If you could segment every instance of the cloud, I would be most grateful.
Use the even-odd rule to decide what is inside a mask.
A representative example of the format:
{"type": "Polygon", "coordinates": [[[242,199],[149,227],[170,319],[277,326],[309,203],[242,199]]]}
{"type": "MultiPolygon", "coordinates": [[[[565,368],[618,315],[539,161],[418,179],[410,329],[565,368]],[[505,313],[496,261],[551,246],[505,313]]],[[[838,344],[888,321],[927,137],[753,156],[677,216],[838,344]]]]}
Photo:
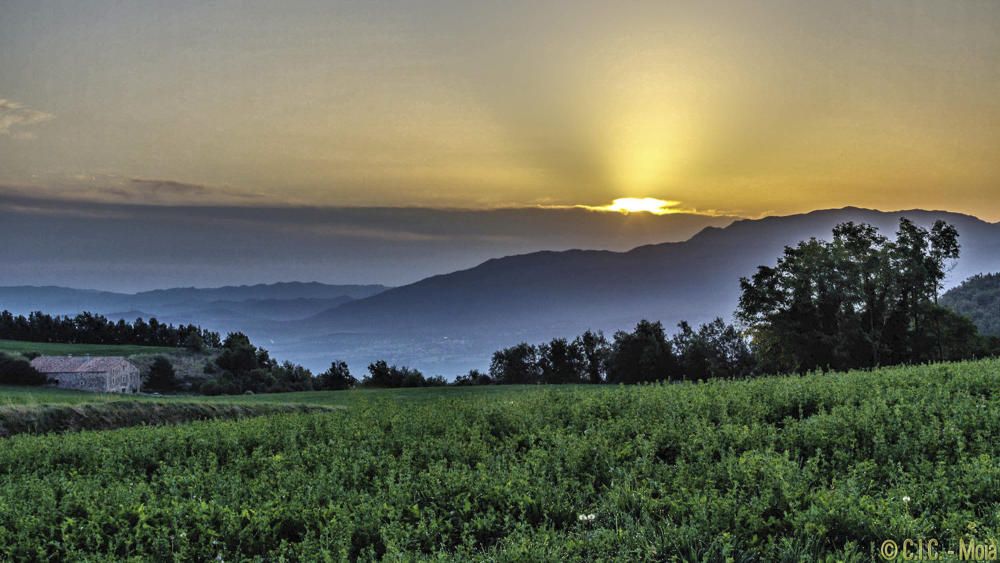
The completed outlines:
{"type": "Polygon", "coordinates": [[[200,195],[208,193],[210,189],[204,185],[188,183],[171,180],[154,179],[130,178],[129,181],[130,185],[143,191],[147,191],[154,194],[159,195],[169,194],[176,195],[200,195]]]}
{"type": "Polygon", "coordinates": [[[5,136],[17,139],[29,139],[34,138],[33,132],[21,130],[22,128],[46,122],[54,118],[52,114],[28,108],[17,102],[0,98],[0,136],[5,136]]]}
{"type": "Polygon", "coordinates": [[[256,201],[263,197],[259,194],[245,191],[226,186],[214,186],[164,179],[152,179],[132,177],[127,179],[124,185],[120,185],[116,188],[105,188],[109,192],[113,190],[121,193],[131,201],[138,203],[152,203],[179,204],[204,201],[219,203],[226,202],[230,203],[256,201]]]}
{"type": "Polygon", "coordinates": [[[228,186],[211,185],[156,178],[147,178],[109,173],[82,173],[70,175],[60,174],[37,178],[35,183],[18,185],[7,184],[0,187],[0,192],[41,197],[42,199],[149,205],[209,205],[261,203],[265,198],[261,194],[228,186]]]}

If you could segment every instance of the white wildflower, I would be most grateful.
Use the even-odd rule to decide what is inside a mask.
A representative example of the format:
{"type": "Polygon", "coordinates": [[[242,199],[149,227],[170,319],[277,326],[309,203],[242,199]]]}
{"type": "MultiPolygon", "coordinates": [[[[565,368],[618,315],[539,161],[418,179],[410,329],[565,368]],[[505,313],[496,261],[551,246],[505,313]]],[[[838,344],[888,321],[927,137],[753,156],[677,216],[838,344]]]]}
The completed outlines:
{"type": "Polygon", "coordinates": [[[596,514],[579,514],[578,517],[578,521],[583,522],[591,522],[595,520],[596,516],[596,514]]]}
{"type": "Polygon", "coordinates": [[[903,495],[902,500],[905,503],[909,503],[911,500],[912,499],[908,496],[904,496],[903,495]]]}

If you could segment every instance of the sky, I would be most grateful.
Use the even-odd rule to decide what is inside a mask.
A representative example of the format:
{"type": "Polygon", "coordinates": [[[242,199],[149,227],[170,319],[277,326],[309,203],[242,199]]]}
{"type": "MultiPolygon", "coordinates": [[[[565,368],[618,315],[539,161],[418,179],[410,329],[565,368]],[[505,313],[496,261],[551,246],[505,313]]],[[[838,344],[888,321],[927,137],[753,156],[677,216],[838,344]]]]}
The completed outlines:
{"type": "MultiPolygon", "coordinates": [[[[404,220],[416,208],[432,214],[463,209],[474,217],[498,209],[542,210],[562,226],[566,210],[580,210],[566,240],[546,239],[492,250],[585,246],[616,249],[625,239],[595,237],[591,224],[648,224],[640,215],[594,219],[617,198],[657,198],[670,213],[700,217],[703,227],[727,218],[787,214],[848,205],[885,209],[946,209],[1000,221],[1000,2],[989,0],[776,1],[484,2],[173,1],[161,2],[6,0],[0,4],[0,194],[14,201],[84,202],[142,207],[323,210],[327,228],[344,229],[343,210],[359,209],[404,220]]],[[[665,216],[654,231],[668,241],[690,232],[665,216]]],[[[399,237],[383,220],[369,238],[399,237]]],[[[627,243],[654,242],[648,230],[627,243]]]]}

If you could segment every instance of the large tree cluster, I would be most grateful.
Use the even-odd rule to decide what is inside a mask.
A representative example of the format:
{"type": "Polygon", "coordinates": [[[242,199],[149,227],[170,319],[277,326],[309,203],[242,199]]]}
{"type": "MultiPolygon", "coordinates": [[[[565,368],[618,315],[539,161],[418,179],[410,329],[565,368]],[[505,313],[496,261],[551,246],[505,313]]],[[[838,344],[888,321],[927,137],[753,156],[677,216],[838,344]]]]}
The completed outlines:
{"type": "Polygon", "coordinates": [[[753,277],[741,279],[742,292],[737,317],[747,325],[762,370],[769,373],[800,372],[816,369],[851,369],[893,364],[961,359],[975,356],[982,342],[970,321],[939,306],[937,300],[949,264],[959,257],[958,231],[941,220],[926,230],[903,217],[894,241],[880,234],[876,228],[866,224],[844,223],[834,228],[832,241],[812,239],[787,248],[774,266],[761,266],[753,277]]]}

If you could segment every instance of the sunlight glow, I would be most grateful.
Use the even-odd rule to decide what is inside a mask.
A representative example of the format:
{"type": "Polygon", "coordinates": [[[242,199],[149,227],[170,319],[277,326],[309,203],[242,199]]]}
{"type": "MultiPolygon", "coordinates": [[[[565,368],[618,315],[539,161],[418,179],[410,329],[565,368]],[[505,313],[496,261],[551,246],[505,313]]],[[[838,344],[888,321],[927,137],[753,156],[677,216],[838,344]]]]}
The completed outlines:
{"type": "Polygon", "coordinates": [[[587,207],[588,209],[600,211],[619,212],[625,214],[641,212],[645,212],[657,215],[662,215],[679,212],[675,207],[679,205],[679,201],[664,200],[650,197],[637,198],[632,197],[614,199],[611,204],[603,206],[587,207]]]}

